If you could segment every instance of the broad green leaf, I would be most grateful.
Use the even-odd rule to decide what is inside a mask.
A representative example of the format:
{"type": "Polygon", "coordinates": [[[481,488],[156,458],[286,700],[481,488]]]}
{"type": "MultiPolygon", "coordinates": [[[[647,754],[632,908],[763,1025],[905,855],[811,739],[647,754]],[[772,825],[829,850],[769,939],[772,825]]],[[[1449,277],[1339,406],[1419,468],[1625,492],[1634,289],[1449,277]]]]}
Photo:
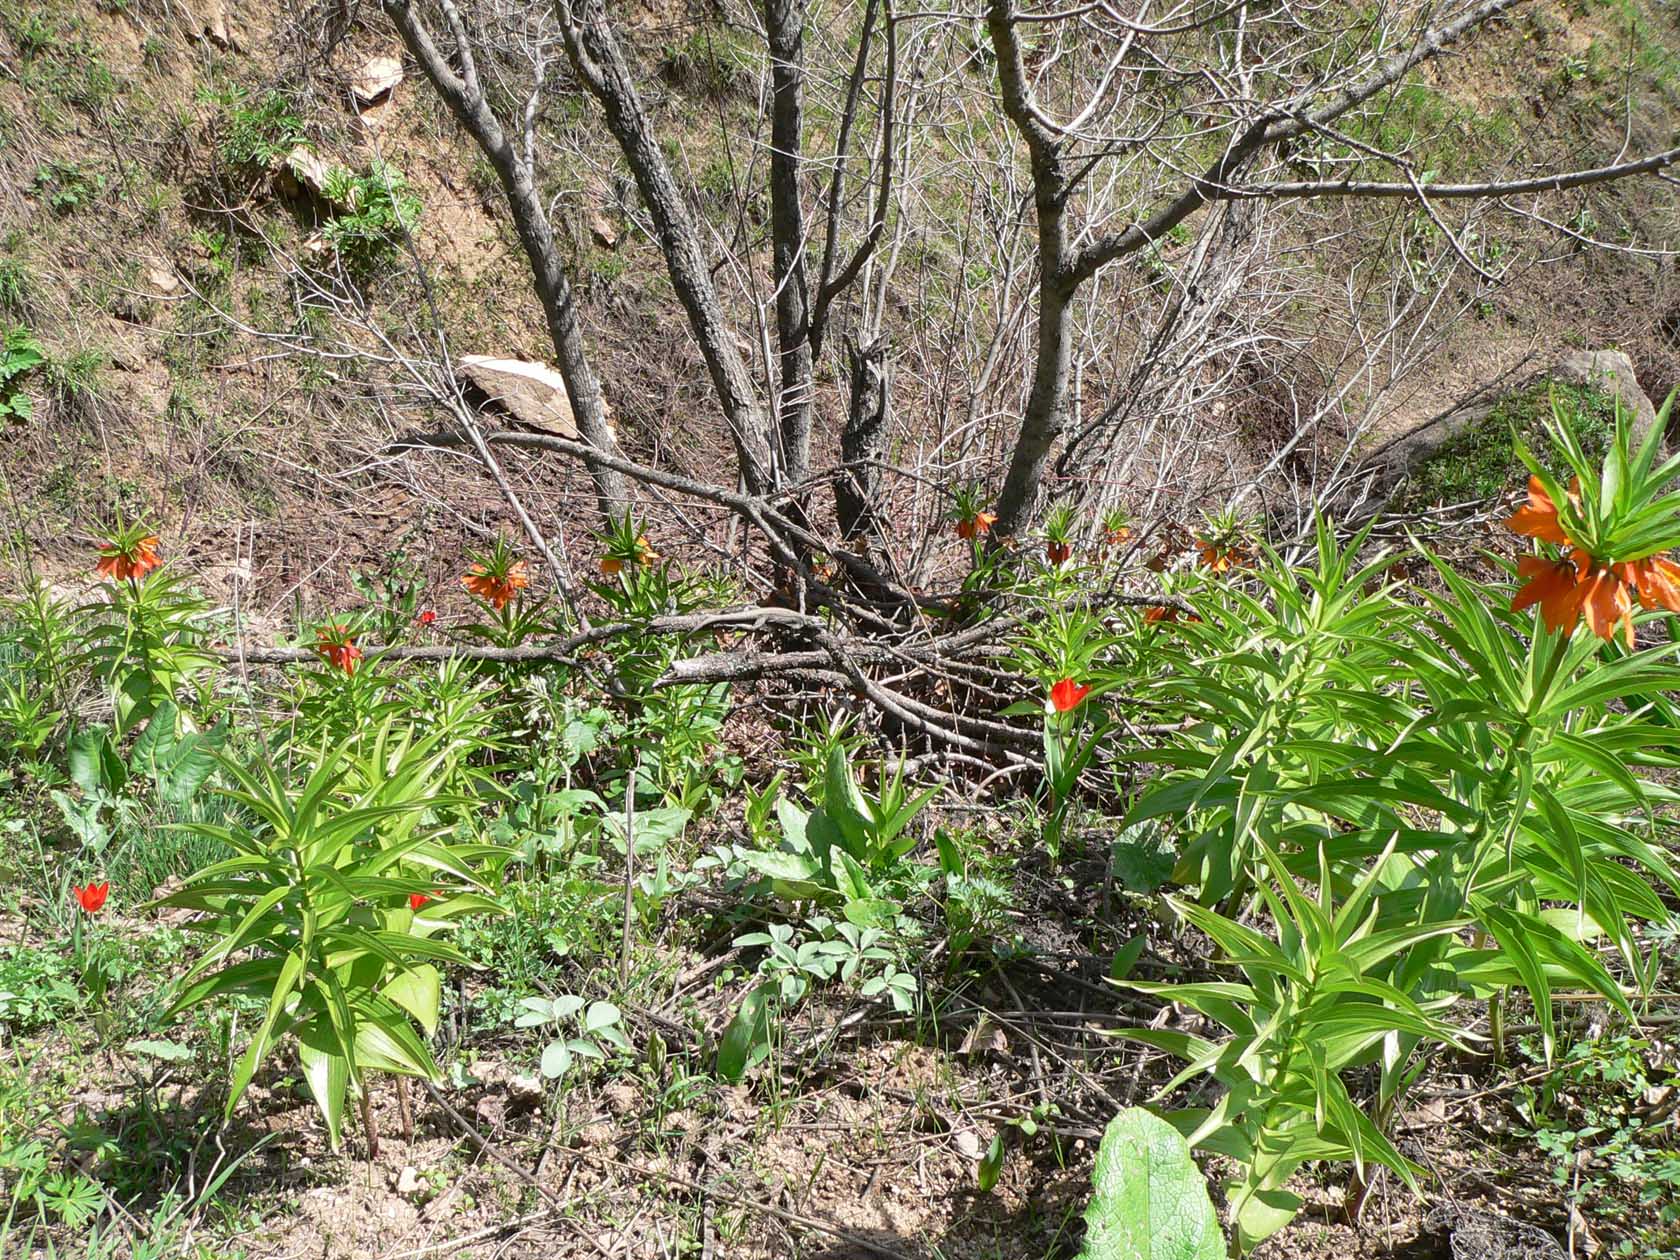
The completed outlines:
{"type": "Polygon", "coordinates": [[[541,1055],[540,1068],[544,1078],[555,1079],[561,1077],[569,1070],[572,1062],[572,1053],[564,1041],[556,1040],[545,1047],[541,1055]]]}
{"type": "Polygon", "coordinates": [[[1254,1189],[1239,1201],[1235,1222],[1240,1246],[1245,1253],[1287,1225],[1296,1216],[1304,1201],[1298,1196],[1283,1189],[1254,1189]]]}
{"type": "Polygon", "coordinates": [[[1003,1167],[1005,1150],[1002,1131],[994,1134],[979,1162],[977,1170],[977,1186],[982,1193],[989,1193],[995,1188],[1003,1167]]]}
{"type": "Polygon", "coordinates": [[[441,988],[440,976],[436,968],[428,964],[422,964],[399,974],[388,983],[383,990],[384,995],[415,1018],[430,1036],[435,1035],[438,1023],[441,988]]]}
{"type": "Polygon", "coordinates": [[[618,1023],[621,1017],[621,1012],[613,1003],[605,1001],[596,1001],[590,1004],[581,1021],[581,1026],[585,1032],[592,1033],[618,1023]]]}
{"type": "Polygon", "coordinates": [[[1183,1136],[1170,1124],[1140,1107],[1120,1112],[1108,1125],[1096,1158],[1092,1200],[1086,1211],[1087,1233],[1080,1260],[1222,1260],[1226,1246],[1204,1181],[1183,1136]]]}
{"type": "Polygon", "coordinates": [[[110,739],[107,729],[102,726],[91,726],[78,731],[71,739],[67,753],[68,769],[72,782],[88,794],[103,792],[114,795],[122,790],[127,781],[127,771],[110,739]]]}
{"type": "Polygon", "coordinates": [[[772,989],[767,985],[761,985],[746,995],[720,1043],[717,1060],[717,1074],[728,1083],[740,1083],[749,1067],[765,1058],[769,1054],[770,1024],[769,1005],[772,989]]]}
{"type": "Polygon", "coordinates": [[[299,1041],[300,1061],[309,1090],[326,1123],[331,1147],[336,1151],[341,1143],[344,1106],[349,1074],[349,1061],[341,1054],[318,1048],[314,1038],[306,1036],[299,1041]]]}
{"type": "Polygon", "coordinates": [[[168,1063],[182,1063],[191,1061],[194,1053],[191,1047],[173,1041],[146,1039],[136,1039],[124,1044],[123,1049],[128,1052],[168,1063]]]}

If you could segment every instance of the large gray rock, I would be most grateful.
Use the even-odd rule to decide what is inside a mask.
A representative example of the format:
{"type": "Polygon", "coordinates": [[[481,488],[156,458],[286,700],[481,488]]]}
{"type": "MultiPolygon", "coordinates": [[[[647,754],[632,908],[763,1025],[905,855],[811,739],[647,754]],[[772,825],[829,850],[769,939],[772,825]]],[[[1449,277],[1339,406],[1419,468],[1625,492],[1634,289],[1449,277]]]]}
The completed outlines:
{"type": "Polygon", "coordinates": [[[357,105],[364,108],[377,104],[389,95],[403,79],[402,63],[398,57],[387,55],[378,55],[367,59],[350,77],[350,91],[357,105]]]}
{"type": "Polygon", "coordinates": [[[1574,351],[1545,366],[1513,377],[1496,388],[1482,388],[1454,407],[1407,432],[1390,437],[1367,456],[1366,466],[1372,475],[1371,489],[1365,500],[1367,506],[1393,501],[1404,489],[1407,479],[1457,438],[1484,422],[1508,400],[1550,383],[1586,386],[1617,400],[1622,411],[1630,417],[1635,444],[1643,439],[1656,419],[1656,410],[1637,382],[1634,365],[1624,352],[1611,350],[1574,351]]]}
{"type": "Polygon", "coordinates": [[[507,412],[517,424],[536,431],[576,440],[579,433],[562,378],[557,370],[540,363],[479,355],[459,357],[457,364],[461,377],[493,403],[507,412]]]}
{"type": "Polygon", "coordinates": [[[1631,415],[1635,440],[1642,440],[1656,419],[1656,408],[1637,382],[1635,367],[1628,355],[1621,351],[1608,350],[1586,351],[1572,352],[1559,361],[1547,374],[1550,379],[1591,386],[1618,399],[1623,411],[1631,415]]]}

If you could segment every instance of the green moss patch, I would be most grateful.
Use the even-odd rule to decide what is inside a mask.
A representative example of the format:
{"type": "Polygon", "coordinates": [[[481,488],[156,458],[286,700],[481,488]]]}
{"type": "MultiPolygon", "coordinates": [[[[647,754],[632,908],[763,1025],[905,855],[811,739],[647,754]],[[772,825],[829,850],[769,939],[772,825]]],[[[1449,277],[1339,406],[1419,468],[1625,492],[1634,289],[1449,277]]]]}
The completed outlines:
{"type": "Polygon", "coordinates": [[[1588,455],[1596,458],[1607,448],[1615,424],[1616,400],[1613,395],[1588,385],[1557,381],[1541,381],[1501,401],[1489,414],[1459,433],[1412,473],[1404,497],[1405,510],[1418,510],[1435,505],[1487,500],[1508,492],[1526,482],[1527,470],[1516,454],[1512,441],[1513,430],[1543,459],[1553,453],[1545,426],[1554,406],[1572,423],[1588,455]]]}

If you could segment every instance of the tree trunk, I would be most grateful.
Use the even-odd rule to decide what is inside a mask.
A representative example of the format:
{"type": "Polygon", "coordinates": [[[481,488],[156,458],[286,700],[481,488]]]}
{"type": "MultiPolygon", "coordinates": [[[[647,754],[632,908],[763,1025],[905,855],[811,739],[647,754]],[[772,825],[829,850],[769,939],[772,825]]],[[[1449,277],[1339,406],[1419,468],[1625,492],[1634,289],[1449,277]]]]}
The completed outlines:
{"type": "Polygon", "coordinates": [[[806,240],[800,185],[805,12],[804,0],[764,0],[764,14],[772,76],[770,187],[779,366],[778,414],[782,484],[799,485],[809,475],[813,361],[805,254],[806,240]]]}
{"type": "Polygon", "coordinates": [[[1028,146],[1037,222],[1039,279],[1037,349],[1028,397],[997,506],[993,533],[1003,538],[1030,527],[1038,509],[1044,471],[1054,447],[1067,423],[1067,399],[1071,348],[1068,309],[1077,287],[1067,274],[1068,240],[1065,210],[1069,188],[1058,140],[1038,115],[1030,93],[1015,32],[1011,0],[990,0],[987,11],[987,26],[997,57],[1003,109],[1028,146]]]}
{"type": "MultiPolygon", "coordinates": [[[[454,5],[446,0],[442,7],[456,43],[461,72],[457,75],[405,0],[384,0],[384,6],[411,54],[494,169],[501,184],[541,302],[556,359],[579,432],[589,444],[609,454],[617,454],[606,401],[586,353],[572,291],[528,163],[517,152],[488,102],[478,80],[475,60],[454,5]]],[[[602,517],[609,521],[628,507],[628,483],[619,473],[598,464],[589,464],[602,517]]]]}
{"type": "Polygon", "coordinates": [[[734,441],[742,479],[749,493],[762,496],[779,485],[770,422],[759,400],[712,281],[710,268],[698,234],[651,127],[601,0],[555,0],[555,10],[573,69],[602,106],[607,126],[617,141],[651,215],[674,289],[706,362],[734,441]]]}
{"type": "Polygon", "coordinates": [[[885,453],[890,399],[890,380],[886,357],[886,343],[883,339],[861,347],[848,338],[846,345],[850,382],[848,413],[841,436],[842,465],[834,480],[836,517],[843,537],[848,544],[863,538],[880,547],[888,535],[881,511],[882,469],[880,463],[885,453]]]}

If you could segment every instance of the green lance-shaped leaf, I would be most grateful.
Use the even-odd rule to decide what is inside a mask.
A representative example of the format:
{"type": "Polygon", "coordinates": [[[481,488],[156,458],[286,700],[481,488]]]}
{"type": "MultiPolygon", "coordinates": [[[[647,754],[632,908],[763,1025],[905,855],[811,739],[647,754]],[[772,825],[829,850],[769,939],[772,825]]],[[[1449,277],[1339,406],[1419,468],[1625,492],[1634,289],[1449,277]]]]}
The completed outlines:
{"type": "Polygon", "coordinates": [[[1108,1125],[1095,1161],[1093,1197],[1086,1213],[1087,1235],[1079,1260],[1219,1260],[1226,1255],[1225,1243],[1202,1176],[1182,1135],[1170,1124],[1142,1108],[1133,1108],[1120,1112],[1108,1125]]]}
{"type": "Polygon", "coordinates": [[[739,1083],[749,1067],[765,1058],[769,1051],[771,1020],[768,1006],[772,990],[762,984],[747,994],[720,1043],[716,1068],[719,1077],[731,1083],[739,1083]]]}

